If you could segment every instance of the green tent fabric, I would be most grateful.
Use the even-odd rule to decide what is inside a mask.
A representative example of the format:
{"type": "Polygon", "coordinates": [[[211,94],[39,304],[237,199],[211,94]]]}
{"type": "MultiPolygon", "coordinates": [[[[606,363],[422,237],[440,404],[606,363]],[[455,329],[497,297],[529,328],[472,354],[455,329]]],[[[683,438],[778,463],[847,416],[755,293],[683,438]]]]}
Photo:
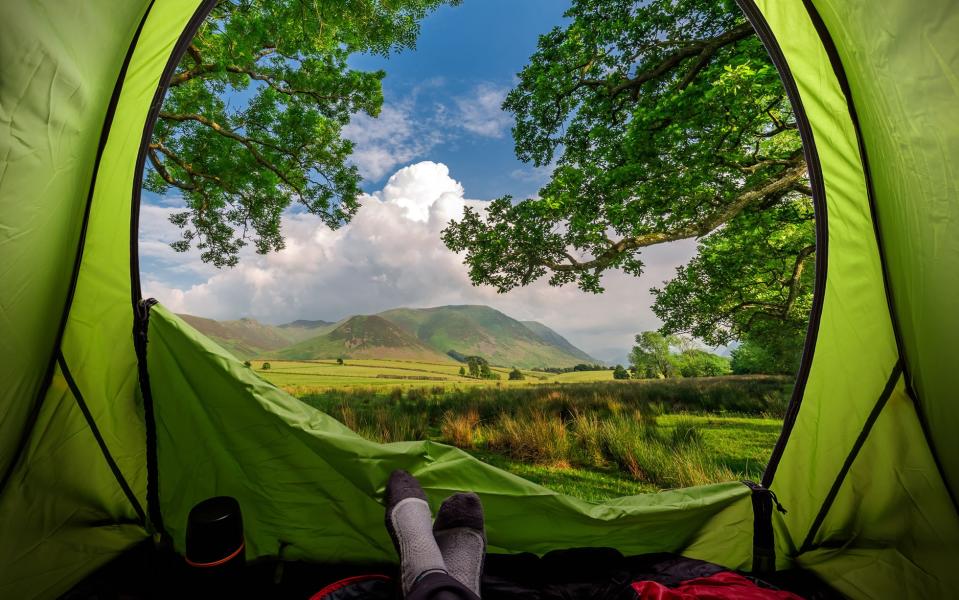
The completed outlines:
{"type": "Polygon", "coordinates": [[[433,502],[455,490],[476,489],[486,505],[492,550],[539,552],[575,546],[611,546],[630,554],[669,550],[746,571],[764,563],[767,547],[755,547],[757,523],[775,530],[775,567],[808,569],[847,597],[945,598],[959,588],[959,376],[955,347],[959,336],[959,125],[959,5],[949,0],[867,2],[863,0],[742,0],[741,5],[774,58],[799,116],[817,208],[817,292],[806,350],[781,440],[773,452],[763,482],[789,510],[754,520],[754,499],[769,497],[737,482],[623,498],[598,504],[567,497],[481,463],[459,450],[426,441],[381,445],[364,440],[332,419],[258,379],[222,350],[161,306],[140,302],[136,234],[143,152],[170,73],[213,2],[196,0],[89,0],[68,5],[52,0],[16,0],[0,4],[0,274],[0,598],[55,598],[99,566],[150,536],[168,535],[182,551],[186,515],[193,503],[216,494],[234,495],[243,505],[250,555],[321,561],[395,560],[382,526],[381,489],[390,470],[404,467],[421,478],[433,502]]]}

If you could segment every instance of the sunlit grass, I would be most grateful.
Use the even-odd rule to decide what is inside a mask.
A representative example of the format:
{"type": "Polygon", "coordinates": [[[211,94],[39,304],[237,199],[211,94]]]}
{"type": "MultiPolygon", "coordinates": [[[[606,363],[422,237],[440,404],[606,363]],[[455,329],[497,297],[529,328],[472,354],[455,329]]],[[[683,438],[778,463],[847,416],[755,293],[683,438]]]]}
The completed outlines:
{"type": "Polygon", "coordinates": [[[357,387],[302,394],[302,400],[328,413],[367,438],[382,442],[429,439],[454,445],[490,463],[547,486],[585,499],[598,500],[622,495],[742,479],[758,479],[780,431],[789,387],[783,380],[716,378],[707,381],[624,383],[616,382],[528,386],[472,387],[357,387]]]}

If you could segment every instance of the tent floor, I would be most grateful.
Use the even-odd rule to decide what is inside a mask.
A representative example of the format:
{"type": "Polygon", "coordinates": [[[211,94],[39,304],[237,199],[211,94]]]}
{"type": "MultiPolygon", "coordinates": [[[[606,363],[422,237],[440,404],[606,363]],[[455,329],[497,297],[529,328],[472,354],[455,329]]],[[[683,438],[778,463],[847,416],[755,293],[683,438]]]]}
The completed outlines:
{"type": "MultiPolygon", "coordinates": [[[[530,554],[488,554],[483,581],[483,599],[490,600],[597,598],[614,600],[623,597],[623,591],[630,582],[651,579],[667,585],[674,585],[686,579],[710,575],[722,569],[713,564],[664,553],[625,557],[615,550],[602,548],[583,548],[553,552],[541,557],[530,554]]],[[[135,547],[91,575],[62,597],[61,600],[151,600],[163,598],[189,598],[192,585],[191,574],[180,556],[170,552],[159,551],[148,541],[135,547]]],[[[346,577],[375,573],[395,576],[396,568],[393,564],[337,565],[261,560],[248,564],[238,588],[243,593],[222,595],[229,597],[305,600],[328,584],[346,577]]],[[[810,600],[831,600],[841,597],[810,573],[792,569],[763,577],[763,584],[796,593],[810,600]]]]}

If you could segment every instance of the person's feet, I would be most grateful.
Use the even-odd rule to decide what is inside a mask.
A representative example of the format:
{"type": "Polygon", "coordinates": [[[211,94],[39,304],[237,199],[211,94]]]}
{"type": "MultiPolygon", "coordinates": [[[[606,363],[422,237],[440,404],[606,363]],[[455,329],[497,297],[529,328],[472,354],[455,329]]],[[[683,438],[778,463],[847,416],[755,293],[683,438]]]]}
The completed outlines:
{"type": "Polygon", "coordinates": [[[400,556],[402,585],[404,596],[408,593],[413,584],[429,573],[447,573],[447,568],[432,531],[431,524],[432,518],[426,495],[415,478],[405,471],[397,470],[391,474],[386,490],[386,527],[400,556]]]}
{"type": "Polygon", "coordinates": [[[480,595],[480,580],[485,559],[486,545],[482,504],[478,496],[473,493],[457,493],[445,500],[439,509],[433,528],[434,535],[449,574],[476,594],[480,595]]]}

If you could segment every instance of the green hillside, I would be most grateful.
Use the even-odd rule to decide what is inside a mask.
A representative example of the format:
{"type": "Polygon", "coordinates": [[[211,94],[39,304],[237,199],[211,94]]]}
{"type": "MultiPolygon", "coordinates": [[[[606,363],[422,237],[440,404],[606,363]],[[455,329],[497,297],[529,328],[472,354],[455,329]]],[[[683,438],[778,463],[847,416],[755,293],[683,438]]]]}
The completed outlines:
{"type": "Polygon", "coordinates": [[[404,329],[379,316],[354,316],[343,322],[330,331],[274,352],[270,352],[270,357],[294,360],[344,358],[370,358],[452,362],[452,359],[428,346],[404,329]]]}
{"type": "Polygon", "coordinates": [[[562,336],[550,328],[543,324],[536,321],[522,321],[521,323],[546,342],[581,360],[581,362],[592,363],[596,363],[600,362],[575,346],[562,336]]]}
{"type": "Polygon", "coordinates": [[[487,306],[464,305],[418,309],[398,308],[372,316],[354,316],[335,323],[317,320],[299,320],[278,326],[264,324],[252,319],[221,321],[188,315],[181,315],[187,322],[241,359],[262,358],[282,358],[294,360],[331,359],[348,357],[450,362],[449,352],[482,356],[494,365],[523,368],[546,367],[568,367],[580,363],[599,363],[553,330],[538,322],[521,322],[487,306]]]}
{"type": "Polygon", "coordinates": [[[571,366],[583,362],[597,362],[550,329],[537,323],[537,331],[499,311],[486,306],[470,305],[462,305],[420,309],[399,308],[383,312],[380,316],[405,329],[438,351],[445,353],[453,351],[466,355],[478,355],[484,357],[492,364],[525,368],[548,366],[559,367],[571,366]]]}
{"type": "Polygon", "coordinates": [[[332,324],[325,321],[298,321],[278,326],[264,324],[249,318],[225,321],[219,321],[187,314],[178,315],[192,326],[212,339],[239,358],[247,359],[266,354],[325,332],[332,324]]]}

